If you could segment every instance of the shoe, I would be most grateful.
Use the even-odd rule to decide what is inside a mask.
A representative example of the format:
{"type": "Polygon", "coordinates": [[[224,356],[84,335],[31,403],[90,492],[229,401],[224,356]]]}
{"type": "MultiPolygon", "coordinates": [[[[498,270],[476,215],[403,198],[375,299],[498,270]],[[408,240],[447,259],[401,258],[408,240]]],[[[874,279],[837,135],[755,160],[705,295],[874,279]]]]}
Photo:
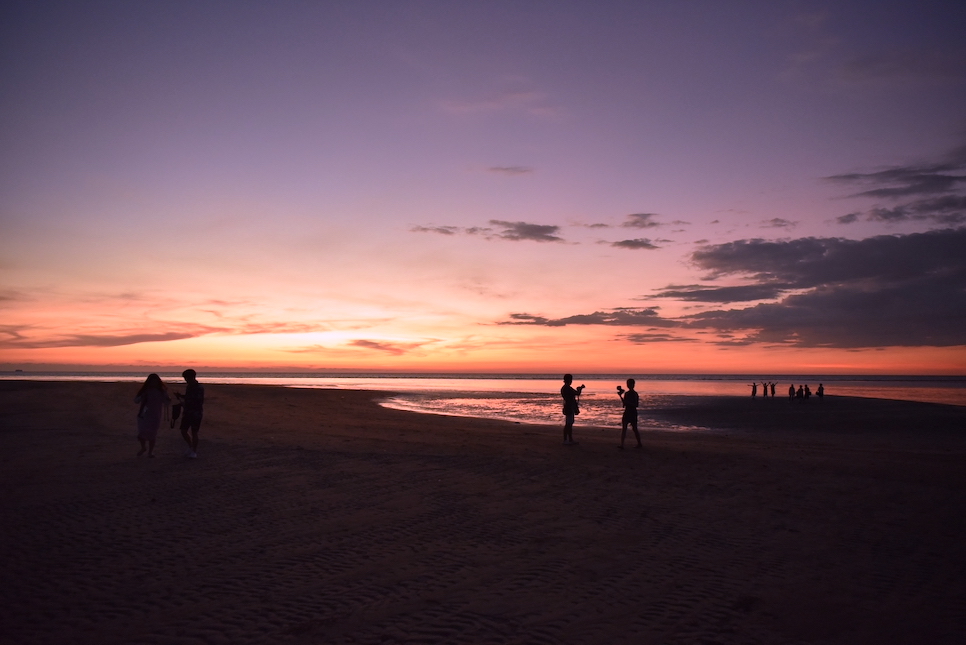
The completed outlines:
{"type": "Polygon", "coordinates": [[[188,457],[193,459],[198,457],[197,453],[193,451],[192,450],[188,456],[188,457]]]}

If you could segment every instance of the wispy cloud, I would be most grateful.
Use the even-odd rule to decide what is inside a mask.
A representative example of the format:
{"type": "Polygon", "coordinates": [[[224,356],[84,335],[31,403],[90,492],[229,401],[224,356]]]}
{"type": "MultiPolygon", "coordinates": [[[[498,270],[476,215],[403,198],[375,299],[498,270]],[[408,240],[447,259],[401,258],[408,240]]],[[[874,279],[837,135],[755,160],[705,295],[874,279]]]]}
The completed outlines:
{"type": "Polygon", "coordinates": [[[650,298],[665,298],[695,302],[718,303],[744,302],[776,299],[793,287],[786,283],[765,283],[761,284],[716,287],[704,285],[671,285],[662,289],[650,298]]]}
{"type": "Polygon", "coordinates": [[[966,223],[966,145],[950,152],[942,159],[935,162],[892,167],[871,173],[852,173],[836,175],[826,178],[834,182],[866,188],[852,197],[870,197],[891,200],[895,206],[875,206],[864,213],[854,212],[835,218],[839,224],[850,224],[861,220],[888,223],[912,221],[929,221],[946,226],[966,223]]]}
{"type": "Polygon", "coordinates": [[[347,344],[353,347],[378,351],[393,355],[403,355],[426,344],[421,342],[409,343],[402,343],[370,340],[366,339],[357,339],[347,344]]]}
{"type": "Polygon", "coordinates": [[[534,117],[552,119],[559,119],[562,115],[562,111],[557,107],[551,104],[548,97],[545,93],[532,89],[522,89],[518,88],[505,90],[485,98],[443,101],[441,106],[444,111],[452,114],[463,115],[503,113],[519,113],[534,117]]]}
{"type": "Polygon", "coordinates": [[[210,332],[199,333],[183,332],[147,333],[117,334],[84,334],[68,335],[55,338],[39,340],[29,340],[18,334],[9,334],[0,329],[0,335],[7,336],[0,339],[0,347],[26,349],[81,347],[112,347],[154,342],[166,342],[193,338],[210,332]]]}
{"type": "Polygon", "coordinates": [[[417,225],[410,229],[411,232],[424,233],[435,233],[445,235],[454,235],[464,230],[459,227],[451,226],[425,226],[417,225]]]}
{"type": "Polygon", "coordinates": [[[797,226],[797,222],[788,220],[781,218],[771,218],[773,219],[762,221],[760,225],[763,228],[793,228],[797,226]]]}
{"type": "Polygon", "coordinates": [[[840,81],[851,84],[867,84],[908,85],[912,83],[937,82],[962,83],[966,77],[966,49],[961,47],[955,50],[925,49],[904,48],[888,50],[851,57],[839,66],[837,74],[840,81]]]}
{"type": "Polygon", "coordinates": [[[494,166],[487,168],[488,172],[512,176],[518,176],[532,173],[534,169],[524,166],[494,166]]]}
{"type": "Polygon", "coordinates": [[[658,342],[697,342],[697,339],[682,336],[678,336],[666,333],[635,333],[625,335],[621,338],[634,344],[646,344],[658,342]]]}
{"type": "Polygon", "coordinates": [[[526,241],[547,242],[564,242],[563,238],[558,235],[561,227],[557,225],[538,224],[520,221],[516,222],[497,220],[489,220],[490,227],[472,227],[440,226],[432,225],[428,226],[418,225],[410,228],[410,232],[421,233],[434,233],[449,236],[460,234],[476,236],[480,236],[488,240],[526,241]]]}
{"type": "Polygon", "coordinates": [[[671,327],[680,326],[677,322],[661,317],[656,308],[617,308],[607,311],[597,311],[590,314],[579,314],[553,319],[526,313],[515,313],[510,315],[508,320],[497,323],[501,325],[535,325],[553,327],[572,325],[642,326],[661,327],[671,327]]]}

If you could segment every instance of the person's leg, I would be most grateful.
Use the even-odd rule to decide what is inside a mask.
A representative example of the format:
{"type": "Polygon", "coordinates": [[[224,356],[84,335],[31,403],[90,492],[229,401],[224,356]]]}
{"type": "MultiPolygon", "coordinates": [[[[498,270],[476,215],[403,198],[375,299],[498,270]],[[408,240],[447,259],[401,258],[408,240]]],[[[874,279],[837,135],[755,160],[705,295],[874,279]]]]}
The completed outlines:
{"type": "Polygon", "coordinates": [[[635,415],[631,422],[634,434],[637,441],[637,448],[642,448],[641,437],[638,428],[638,421],[635,415]]]}
{"type": "Polygon", "coordinates": [[[137,440],[139,440],[141,447],[140,451],[137,454],[138,458],[146,452],[146,447],[145,440],[140,438],[137,440]]]}
{"type": "Polygon", "coordinates": [[[627,421],[624,419],[622,419],[622,425],[621,438],[619,448],[624,450],[624,446],[627,429],[627,421]]]}
{"type": "Polygon", "coordinates": [[[155,445],[155,438],[154,440],[153,438],[148,440],[148,457],[154,457],[153,452],[155,445]]]}

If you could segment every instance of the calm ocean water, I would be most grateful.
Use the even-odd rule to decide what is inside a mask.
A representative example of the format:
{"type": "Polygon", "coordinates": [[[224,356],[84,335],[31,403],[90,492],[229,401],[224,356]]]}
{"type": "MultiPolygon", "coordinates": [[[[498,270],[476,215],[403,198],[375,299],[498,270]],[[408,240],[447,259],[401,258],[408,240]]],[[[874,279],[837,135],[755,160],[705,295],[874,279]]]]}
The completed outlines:
{"type": "MultiPolygon", "coordinates": [[[[306,388],[383,390],[388,395],[380,402],[387,407],[418,412],[500,419],[519,422],[560,425],[561,420],[560,375],[537,374],[533,375],[373,374],[328,374],[321,376],[298,373],[202,373],[198,377],[204,383],[254,384],[306,388]]],[[[755,375],[754,380],[775,382],[778,398],[786,398],[789,384],[809,384],[813,392],[823,382],[827,394],[941,403],[966,406],[966,377],[799,375],[755,375]]],[[[647,425],[647,410],[665,405],[670,395],[703,395],[750,396],[752,377],[744,375],[633,375],[637,380],[637,389],[641,396],[641,423],[647,425]]],[[[587,384],[581,399],[580,425],[611,426],[619,423],[621,409],[615,386],[625,383],[626,375],[575,375],[574,385],[587,384]]],[[[113,382],[141,382],[145,373],[79,373],[1,372],[0,380],[20,379],[113,382]]],[[[160,373],[167,383],[183,383],[178,373],[160,373]]]]}

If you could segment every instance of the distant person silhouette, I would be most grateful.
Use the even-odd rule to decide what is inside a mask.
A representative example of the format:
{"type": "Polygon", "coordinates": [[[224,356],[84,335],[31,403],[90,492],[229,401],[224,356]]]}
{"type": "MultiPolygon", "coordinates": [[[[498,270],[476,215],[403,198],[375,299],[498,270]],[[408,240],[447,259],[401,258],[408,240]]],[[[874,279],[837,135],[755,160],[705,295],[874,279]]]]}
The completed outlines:
{"type": "Polygon", "coordinates": [[[824,396],[824,388],[823,384],[820,383],[819,385],[816,393],[820,401],[822,401],[824,396]]]}
{"type": "Polygon", "coordinates": [[[751,397],[756,397],[757,395],[757,384],[758,383],[754,382],[751,385],[751,397]]]}
{"type": "Polygon", "coordinates": [[[764,397],[768,398],[768,386],[767,382],[761,382],[763,398],[764,397]]]}
{"type": "Polygon", "coordinates": [[[185,456],[192,458],[197,458],[198,435],[203,417],[204,388],[197,380],[196,372],[192,369],[187,369],[181,374],[186,382],[186,389],[185,394],[176,393],[177,398],[182,402],[183,409],[180,426],[181,434],[187,445],[185,456]]]}
{"type": "Polygon", "coordinates": [[[579,407],[578,398],[585,386],[581,385],[575,389],[572,386],[573,377],[570,373],[563,376],[564,385],[561,388],[560,392],[563,399],[563,413],[565,417],[565,424],[563,434],[563,443],[566,445],[575,445],[578,443],[573,440],[573,431],[574,417],[579,414],[579,407]]]}
{"type": "Polygon", "coordinates": [[[804,398],[807,402],[811,395],[811,391],[807,383],[804,387],[804,398]]]}
{"type": "Polygon", "coordinates": [[[619,385],[617,388],[618,394],[621,399],[623,407],[621,441],[619,448],[623,451],[628,424],[630,424],[632,428],[637,441],[637,449],[642,448],[641,438],[638,429],[638,416],[639,396],[635,389],[636,381],[632,378],[628,378],[626,382],[628,389],[625,393],[619,385]]]}
{"type": "Polygon", "coordinates": [[[796,393],[796,399],[798,399],[804,401],[805,394],[804,393],[804,386],[800,385],[796,393]]]}
{"type": "Polygon", "coordinates": [[[774,398],[776,395],[776,383],[772,382],[770,385],[771,392],[771,396],[774,398]]]}
{"type": "Polygon", "coordinates": [[[794,384],[790,384],[789,387],[788,392],[788,396],[790,401],[794,400],[795,396],[796,393],[794,384]]]}
{"type": "Polygon", "coordinates": [[[165,386],[158,374],[153,373],[148,376],[136,395],[134,402],[140,404],[137,417],[138,439],[142,447],[137,454],[138,458],[147,451],[149,457],[154,457],[153,451],[155,446],[157,435],[165,410],[170,403],[170,399],[165,386]]]}

